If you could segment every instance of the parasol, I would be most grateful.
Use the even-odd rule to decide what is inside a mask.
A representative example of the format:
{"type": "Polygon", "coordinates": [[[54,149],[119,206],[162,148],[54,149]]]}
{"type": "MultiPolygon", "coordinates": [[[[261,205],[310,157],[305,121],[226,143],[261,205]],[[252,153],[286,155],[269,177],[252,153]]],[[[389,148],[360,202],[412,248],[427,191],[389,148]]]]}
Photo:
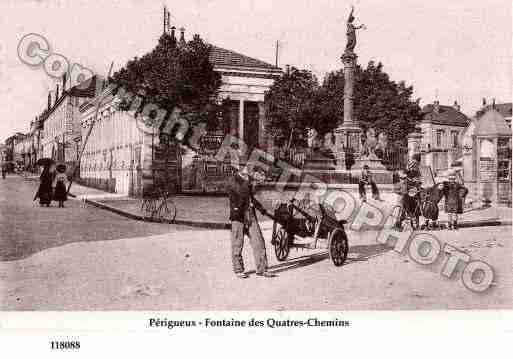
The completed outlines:
{"type": "Polygon", "coordinates": [[[56,162],[53,159],[49,158],[40,158],[36,163],[36,165],[41,166],[49,166],[54,164],[56,162]]]}
{"type": "Polygon", "coordinates": [[[62,164],[60,164],[56,166],[56,171],[60,173],[65,173],[66,171],[66,165],[62,164]]]}

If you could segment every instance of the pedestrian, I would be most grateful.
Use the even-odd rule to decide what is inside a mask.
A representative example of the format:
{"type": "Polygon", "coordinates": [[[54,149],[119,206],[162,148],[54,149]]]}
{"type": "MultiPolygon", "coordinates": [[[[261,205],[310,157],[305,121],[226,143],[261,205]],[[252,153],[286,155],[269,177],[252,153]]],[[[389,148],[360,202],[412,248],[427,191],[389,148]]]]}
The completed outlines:
{"type": "Polygon", "coordinates": [[[413,186],[418,188],[418,190],[421,184],[421,176],[420,167],[421,155],[419,154],[414,154],[409,162],[408,162],[406,170],[407,180],[408,186],[409,188],[413,186]]]}
{"type": "Polygon", "coordinates": [[[5,164],[3,163],[1,164],[1,168],[2,178],[5,179],[6,177],[6,173],[7,169],[5,164]]]}
{"type": "Polygon", "coordinates": [[[445,183],[443,192],[445,197],[445,211],[448,215],[448,226],[450,230],[458,230],[458,215],[463,213],[463,205],[465,197],[468,193],[468,189],[456,181],[456,177],[455,174],[450,174],[448,177],[448,182],[445,183]]]}
{"type": "Polygon", "coordinates": [[[63,164],[61,164],[56,167],[57,173],[52,183],[53,193],[53,200],[59,202],[59,208],[64,208],[64,202],[68,200],[67,188],[68,182],[68,178],[66,175],[66,166],[63,164]]]}
{"type": "Polygon", "coordinates": [[[266,210],[254,197],[254,182],[262,181],[262,176],[261,172],[255,171],[250,175],[246,166],[235,173],[232,178],[228,188],[230,208],[231,234],[231,251],[233,270],[238,278],[248,278],[244,270],[244,265],[242,255],[245,234],[249,236],[252,248],[256,266],[256,275],[264,277],[272,277],[275,276],[267,271],[268,264],[264,240],[256,215],[255,208],[261,212],[267,214],[266,210]]]}
{"type": "Polygon", "coordinates": [[[379,191],[373,177],[368,165],[364,165],[361,174],[359,181],[359,192],[360,198],[363,202],[367,202],[365,187],[366,185],[370,185],[373,199],[377,200],[381,200],[380,198],[379,191]]]}
{"type": "Polygon", "coordinates": [[[439,183],[428,189],[427,188],[424,201],[422,203],[422,213],[425,219],[424,228],[428,229],[439,229],[438,219],[439,215],[439,209],[438,205],[444,195],[444,183],[439,183]]]}
{"type": "Polygon", "coordinates": [[[40,206],[44,206],[49,207],[52,200],[52,186],[54,175],[53,168],[50,164],[46,164],[44,167],[42,172],[40,176],[40,184],[38,190],[35,195],[34,200],[39,199],[40,206]]]}
{"type": "Polygon", "coordinates": [[[395,203],[393,211],[396,221],[393,227],[397,230],[402,230],[402,224],[403,202],[403,197],[407,194],[407,190],[406,173],[401,170],[397,172],[396,177],[397,182],[394,183],[393,188],[393,192],[395,195],[395,203]]]}

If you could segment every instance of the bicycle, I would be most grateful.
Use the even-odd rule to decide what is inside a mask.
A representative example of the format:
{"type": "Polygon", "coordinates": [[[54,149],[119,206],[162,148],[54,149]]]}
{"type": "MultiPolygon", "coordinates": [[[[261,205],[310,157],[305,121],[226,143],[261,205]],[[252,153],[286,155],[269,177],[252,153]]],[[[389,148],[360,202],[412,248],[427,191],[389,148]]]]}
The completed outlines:
{"type": "Polygon", "coordinates": [[[170,197],[168,192],[164,191],[159,191],[152,194],[148,197],[143,199],[141,203],[141,211],[145,219],[154,221],[172,223],[175,221],[176,215],[176,206],[170,197]]]}

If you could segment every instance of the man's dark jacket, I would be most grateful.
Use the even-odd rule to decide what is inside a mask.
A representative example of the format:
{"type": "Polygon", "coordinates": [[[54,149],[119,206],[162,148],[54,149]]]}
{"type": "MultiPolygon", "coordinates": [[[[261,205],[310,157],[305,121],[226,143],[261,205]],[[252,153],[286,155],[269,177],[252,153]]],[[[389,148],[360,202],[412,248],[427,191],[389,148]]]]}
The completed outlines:
{"type": "Polygon", "coordinates": [[[254,207],[260,211],[265,213],[265,209],[263,207],[253,196],[253,187],[250,182],[246,180],[237,174],[235,174],[230,181],[228,188],[230,207],[230,215],[229,220],[244,223],[245,214],[248,210],[250,205],[250,201],[253,203],[254,207]]]}

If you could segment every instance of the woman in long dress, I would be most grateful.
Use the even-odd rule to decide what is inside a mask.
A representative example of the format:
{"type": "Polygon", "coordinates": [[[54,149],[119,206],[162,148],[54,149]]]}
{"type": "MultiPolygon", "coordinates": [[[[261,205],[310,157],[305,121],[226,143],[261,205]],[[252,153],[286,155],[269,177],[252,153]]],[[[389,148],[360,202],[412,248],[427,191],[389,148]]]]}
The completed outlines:
{"type": "Polygon", "coordinates": [[[45,165],[43,170],[40,176],[40,184],[34,200],[39,198],[39,202],[41,206],[49,207],[52,200],[52,191],[53,173],[51,170],[49,165],[45,165]]]}

